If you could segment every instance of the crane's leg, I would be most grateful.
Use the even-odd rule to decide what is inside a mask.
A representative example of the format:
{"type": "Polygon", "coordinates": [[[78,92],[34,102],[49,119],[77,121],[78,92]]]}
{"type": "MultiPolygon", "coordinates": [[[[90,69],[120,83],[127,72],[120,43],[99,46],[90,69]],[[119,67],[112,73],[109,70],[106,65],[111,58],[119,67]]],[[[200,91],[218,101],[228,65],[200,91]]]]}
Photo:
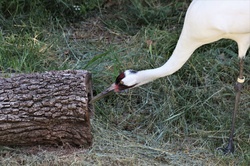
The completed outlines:
{"type": "Polygon", "coordinates": [[[232,115],[232,119],[231,132],[229,137],[229,141],[227,146],[223,148],[218,148],[224,152],[224,154],[232,153],[234,152],[234,148],[233,139],[235,128],[235,123],[236,115],[238,111],[240,99],[241,91],[243,88],[243,84],[245,80],[244,76],[243,75],[243,65],[244,63],[243,58],[240,58],[240,69],[239,76],[235,85],[236,96],[235,101],[235,105],[234,110],[232,115]]]}

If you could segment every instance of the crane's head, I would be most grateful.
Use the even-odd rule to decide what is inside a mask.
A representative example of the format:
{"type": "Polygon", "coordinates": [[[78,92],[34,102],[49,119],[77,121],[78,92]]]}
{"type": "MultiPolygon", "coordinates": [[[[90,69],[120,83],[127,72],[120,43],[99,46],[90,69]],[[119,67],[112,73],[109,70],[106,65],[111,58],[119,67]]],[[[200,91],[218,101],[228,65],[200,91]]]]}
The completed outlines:
{"type": "Polygon", "coordinates": [[[126,70],[126,71],[119,74],[116,79],[114,83],[108,88],[99,94],[94,97],[89,103],[92,103],[109,94],[114,91],[116,92],[120,92],[127,89],[135,87],[139,85],[140,85],[137,78],[137,71],[131,70],[126,70]]]}
{"type": "Polygon", "coordinates": [[[116,79],[115,83],[111,86],[114,86],[114,91],[117,92],[123,91],[123,90],[135,87],[136,86],[140,83],[136,81],[138,80],[137,77],[137,71],[133,70],[127,70],[124,72],[120,73],[116,79]]]}

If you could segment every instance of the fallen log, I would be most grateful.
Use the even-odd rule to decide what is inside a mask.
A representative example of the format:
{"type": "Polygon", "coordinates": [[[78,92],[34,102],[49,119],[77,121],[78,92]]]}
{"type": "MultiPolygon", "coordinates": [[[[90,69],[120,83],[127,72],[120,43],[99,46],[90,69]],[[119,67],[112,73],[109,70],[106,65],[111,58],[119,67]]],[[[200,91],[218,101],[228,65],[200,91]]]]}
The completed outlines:
{"type": "Polygon", "coordinates": [[[68,70],[64,71],[54,71],[42,73],[26,74],[17,74],[9,78],[4,78],[0,77],[0,145],[12,146],[21,145],[67,145],[85,147],[91,146],[92,142],[92,138],[90,120],[90,116],[93,111],[92,106],[88,103],[92,97],[92,90],[91,75],[89,72],[81,70],[68,70]]]}

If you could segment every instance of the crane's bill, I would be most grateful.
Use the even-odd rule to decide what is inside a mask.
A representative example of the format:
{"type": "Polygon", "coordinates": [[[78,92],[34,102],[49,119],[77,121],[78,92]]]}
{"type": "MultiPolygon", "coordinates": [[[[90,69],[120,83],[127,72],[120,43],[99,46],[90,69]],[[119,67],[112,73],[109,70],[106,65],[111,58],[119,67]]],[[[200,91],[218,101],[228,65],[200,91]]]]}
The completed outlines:
{"type": "Polygon", "coordinates": [[[105,90],[94,97],[88,102],[91,104],[104,97],[108,95],[112,92],[114,91],[115,86],[113,83],[110,87],[105,90]]]}

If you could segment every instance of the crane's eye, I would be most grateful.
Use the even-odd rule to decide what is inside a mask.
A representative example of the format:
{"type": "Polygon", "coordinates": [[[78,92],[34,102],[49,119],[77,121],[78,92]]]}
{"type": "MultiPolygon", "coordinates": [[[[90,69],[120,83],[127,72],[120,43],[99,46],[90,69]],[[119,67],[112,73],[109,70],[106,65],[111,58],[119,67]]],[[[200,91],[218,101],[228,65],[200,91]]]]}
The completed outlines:
{"type": "Polygon", "coordinates": [[[124,82],[122,81],[121,80],[119,84],[124,85],[124,82]]]}

